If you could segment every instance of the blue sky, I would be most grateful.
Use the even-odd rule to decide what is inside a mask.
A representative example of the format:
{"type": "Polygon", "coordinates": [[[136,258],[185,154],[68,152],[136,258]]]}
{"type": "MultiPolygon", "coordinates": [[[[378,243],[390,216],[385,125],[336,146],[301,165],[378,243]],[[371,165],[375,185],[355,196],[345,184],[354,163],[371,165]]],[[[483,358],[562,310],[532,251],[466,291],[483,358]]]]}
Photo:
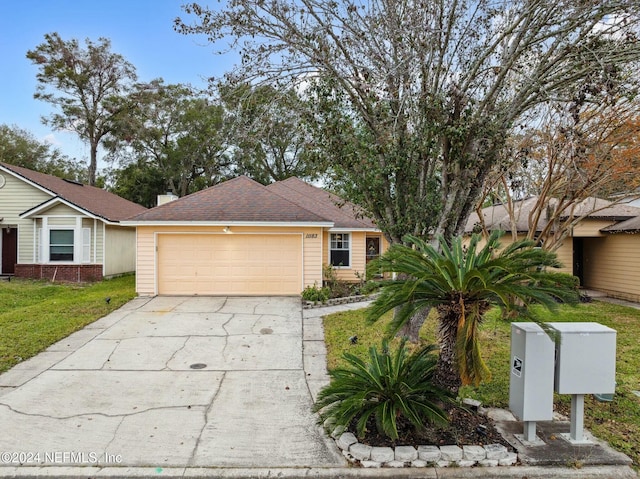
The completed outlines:
{"type": "Polygon", "coordinates": [[[136,67],[139,80],[146,81],[161,77],[168,83],[189,83],[195,86],[205,86],[207,77],[221,74],[232,67],[232,60],[214,55],[213,50],[204,37],[180,35],[173,30],[173,19],[183,14],[179,0],[0,0],[0,59],[2,67],[0,77],[0,124],[15,125],[31,132],[37,139],[49,141],[67,155],[81,159],[88,158],[88,148],[73,134],[53,131],[41,123],[40,117],[52,111],[46,103],[34,99],[37,69],[26,57],[26,52],[43,42],[45,33],[58,32],[64,40],[75,38],[83,45],[86,37],[96,42],[100,36],[111,39],[113,52],[120,54],[136,67]]]}

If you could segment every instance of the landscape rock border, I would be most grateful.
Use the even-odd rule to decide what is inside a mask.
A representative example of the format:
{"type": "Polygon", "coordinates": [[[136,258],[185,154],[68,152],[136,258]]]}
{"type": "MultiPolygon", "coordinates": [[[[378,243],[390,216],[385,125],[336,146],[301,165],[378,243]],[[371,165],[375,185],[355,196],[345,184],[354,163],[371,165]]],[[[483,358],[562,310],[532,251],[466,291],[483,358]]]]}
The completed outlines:
{"type": "Polygon", "coordinates": [[[329,299],[323,302],[319,301],[307,301],[303,300],[302,305],[303,309],[310,309],[340,305],[344,304],[355,303],[372,300],[376,298],[378,294],[373,294],[369,295],[361,295],[351,296],[336,298],[329,299]]]}
{"type": "Polygon", "coordinates": [[[435,446],[431,445],[408,446],[384,447],[373,447],[358,442],[354,434],[349,432],[334,435],[334,440],[344,455],[351,463],[358,464],[366,468],[375,468],[386,467],[390,468],[413,467],[466,467],[479,466],[483,467],[512,466],[516,464],[518,459],[517,453],[511,452],[502,444],[491,444],[483,446],[473,445],[464,445],[460,447],[456,445],[435,446]]]}

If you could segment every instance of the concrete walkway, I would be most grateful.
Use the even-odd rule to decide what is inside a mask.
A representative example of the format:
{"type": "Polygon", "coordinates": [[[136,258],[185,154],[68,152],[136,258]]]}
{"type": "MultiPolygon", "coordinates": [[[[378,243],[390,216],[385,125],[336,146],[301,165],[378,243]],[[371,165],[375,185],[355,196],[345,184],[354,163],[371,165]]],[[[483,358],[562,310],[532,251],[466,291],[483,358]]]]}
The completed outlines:
{"type": "Polygon", "coordinates": [[[135,300],[0,376],[0,478],[130,478],[134,477],[247,479],[252,478],[474,478],[636,478],[630,467],[599,466],[576,469],[561,467],[438,468],[373,469],[349,468],[332,441],[315,425],[315,416],[310,413],[312,399],[328,380],[322,321],[322,316],[339,311],[363,308],[369,303],[357,303],[302,311],[298,298],[160,298],[135,300]]]}
{"type": "MultiPolygon", "coordinates": [[[[325,438],[311,411],[312,400],[303,368],[301,307],[299,298],[188,298],[160,297],[152,299],[137,299],[0,376],[0,452],[4,452],[0,466],[23,464],[27,466],[99,466],[171,468],[202,467],[326,467],[346,465],[333,442],[325,438]]],[[[304,352],[307,359],[311,346],[304,352]]]]}

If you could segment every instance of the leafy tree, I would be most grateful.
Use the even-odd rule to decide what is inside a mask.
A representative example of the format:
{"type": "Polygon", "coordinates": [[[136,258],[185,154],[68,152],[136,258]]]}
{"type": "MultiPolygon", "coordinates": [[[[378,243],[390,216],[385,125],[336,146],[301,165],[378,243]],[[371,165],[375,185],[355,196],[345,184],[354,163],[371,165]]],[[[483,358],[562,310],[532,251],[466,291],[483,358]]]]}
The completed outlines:
{"type": "Polygon", "coordinates": [[[123,113],[124,105],[119,98],[136,78],[135,68],[120,55],[111,52],[110,39],[99,38],[97,44],[87,39],[85,48],[81,48],[76,39],[64,41],[58,33],[45,34],[45,41],[34,49],[27,52],[27,56],[39,69],[37,76],[38,85],[34,97],[51,104],[59,110],[42,120],[54,128],[72,131],[89,144],[90,156],[88,171],[88,184],[95,185],[96,177],[98,148],[104,137],[111,132],[115,119],[123,113]]]}
{"type": "MultiPolygon", "coordinates": [[[[570,101],[579,85],[599,79],[602,85],[617,80],[621,67],[640,58],[640,45],[635,31],[640,20],[638,1],[587,2],[536,0],[451,2],[446,0],[376,0],[365,2],[346,0],[227,0],[214,10],[193,2],[183,7],[187,15],[196,16],[192,23],[178,18],[175,28],[184,33],[207,34],[212,43],[229,45],[241,55],[240,64],[227,75],[232,81],[258,81],[264,84],[316,85],[319,90],[318,117],[327,132],[317,148],[337,166],[337,178],[345,184],[345,191],[358,191],[358,197],[392,242],[401,243],[404,234],[441,234],[448,239],[462,232],[480,194],[487,175],[502,156],[505,141],[515,124],[536,117],[536,109],[552,101],[570,101]],[[410,207],[430,202],[435,186],[438,204],[426,210],[437,217],[424,219],[410,207]],[[337,132],[346,146],[332,155],[333,135],[337,132]]],[[[601,95],[596,89],[584,93],[595,100],[601,95]]],[[[630,88],[637,82],[629,77],[630,88]]]]}
{"type": "Polygon", "coordinates": [[[122,168],[111,171],[109,176],[109,180],[111,184],[110,191],[124,198],[149,208],[153,207],[157,205],[157,195],[163,193],[166,186],[166,180],[159,169],[152,164],[145,163],[144,161],[138,161],[127,165],[122,168]]]}
{"type": "MultiPolygon", "coordinates": [[[[485,186],[485,196],[504,205],[513,225],[525,214],[528,221],[528,239],[537,239],[545,249],[556,250],[575,225],[587,216],[611,204],[607,202],[595,202],[593,198],[607,198],[614,194],[613,203],[627,200],[640,186],[640,104],[635,100],[613,98],[601,104],[581,104],[574,102],[566,109],[554,108],[541,117],[538,125],[523,129],[521,134],[511,139],[510,158],[506,167],[499,165],[489,176],[489,180],[485,186]],[[526,204],[527,212],[521,211],[526,204]]],[[[517,228],[511,227],[514,240],[518,233],[517,228]]]]}
{"type": "Polygon", "coordinates": [[[230,140],[233,144],[232,152],[235,169],[237,173],[246,175],[264,184],[282,180],[292,176],[310,179],[318,176],[317,166],[309,158],[309,145],[311,140],[304,126],[303,111],[305,107],[303,98],[293,89],[282,89],[268,85],[260,86],[223,84],[219,86],[222,101],[227,113],[226,121],[232,124],[230,140]]]}
{"type": "Polygon", "coordinates": [[[390,350],[388,342],[382,341],[382,352],[378,352],[375,346],[370,347],[368,363],[351,353],[345,353],[344,357],[348,366],[330,371],[331,383],[320,391],[317,401],[314,406],[315,411],[320,412],[320,421],[331,425],[333,429],[337,427],[346,428],[355,420],[357,436],[363,437],[368,421],[373,417],[378,433],[394,440],[398,439],[398,421],[404,419],[419,431],[425,429],[425,423],[442,425],[449,421],[440,405],[451,399],[447,391],[435,387],[432,381],[436,363],[433,346],[426,346],[409,355],[403,341],[394,353],[390,350]]]}
{"type": "Polygon", "coordinates": [[[480,248],[481,235],[473,235],[468,246],[464,247],[462,237],[454,238],[450,245],[439,236],[439,249],[416,237],[407,238],[412,247],[395,244],[377,261],[382,271],[401,273],[406,279],[388,282],[368,311],[368,318],[374,321],[388,311],[397,308],[397,312],[391,323],[391,332],[395,332],[418,311],[428,307],[436,307],[438,314],[438,330],[441,349],[435,377],[437,384],[456,392],[461,384],[477,384],[489,376],[489,372],[481,357],[478,337],[484,314],[493,306],[516,311],[525,318],[537,321],[530,305],[539,304],[550,310],[555,310],[559,301],[576,302],[578,298],[576,283],[572,276],[546,270],[560,266],[554,253],[534,247],[534,241],[524,240],[513,243],[500,250],[500,232],[493,232],[484,246],[480,248]]]}
{"type": "Polygon", "coordinates": [[[0,161],[6,163],[27,168],[36,171],[64,178],[80,181],[86,181],[86,167],[62,154],[58,149],[54,148],[48,143],[39,141],[29,132],[16,126],[0,125],[0,161]]]}
{"type": "Polygon", "coordinates": [[[128,114],[121,116],[105,145],[110,152],[109,157],[126,165],[134,162],[136,170],[154,184],[159,173],[164,184],[158,193],[168,190],[179,196],[211,186],[227,176],[229,172],[226,137],[227,131],[222,107],[195,93],[189,86],[178,84],[165,85],[162,79],[156,79],[149,83],[135,84],[125,103],[136,106],[128,107],[128,114]],[[152,176],[146,175],[153,172],[152,176]]]}

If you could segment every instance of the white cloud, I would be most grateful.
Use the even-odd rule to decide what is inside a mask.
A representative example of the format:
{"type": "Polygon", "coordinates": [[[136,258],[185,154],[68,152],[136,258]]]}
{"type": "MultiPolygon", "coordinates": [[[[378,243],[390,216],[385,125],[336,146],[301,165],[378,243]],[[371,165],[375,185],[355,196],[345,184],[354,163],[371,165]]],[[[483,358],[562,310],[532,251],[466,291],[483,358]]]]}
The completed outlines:
{"type": "Polygon", "coordinates": [[[58,147],[62,145],[62,143],[56,138],[55,134],[51,133],[46,135],[42,138],[42,142],[49,144],[53,146],[57,146],[58,147]]]}

